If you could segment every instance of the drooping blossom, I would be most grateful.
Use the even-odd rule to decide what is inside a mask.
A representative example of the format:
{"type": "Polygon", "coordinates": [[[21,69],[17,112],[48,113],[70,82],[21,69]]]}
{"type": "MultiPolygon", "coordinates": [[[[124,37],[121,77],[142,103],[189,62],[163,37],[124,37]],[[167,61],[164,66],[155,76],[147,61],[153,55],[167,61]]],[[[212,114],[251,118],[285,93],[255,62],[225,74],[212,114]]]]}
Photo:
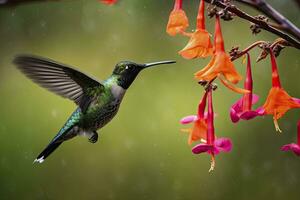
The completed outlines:
{"type": "Polygon", "coordinates": [[[246,78],[244,84],[244,88],[249,91],[250,91],[250,93],[244,94],[242,98],[241,98],[231,106],[230,113],[230,115],[232,122],[236,123],[237,122],[241,119],[245,120],[249,120],[255,118],[256,116],[260,116],[263,115],[262,110],[263,112],[262,108],[258,108],[257,110],[252,110],[252,105],[253,105],[258,101],[259,97],[258,95],[253,94],[253,81],[252,77],[251,64],[250,56],[247,52],[247,63],[246,78]]]}
{"type": "Polygon", "coordinates": [[[281,150],[284,151],[292,151],[298,156],[300,156],[300,119],[297,124],[297,143],[293,143],[287,144],[281,147],[281,150]]]}
{"type": "Polygon", "coordinates": [[[237,72],[232,62],[230,57],[225,51],[224,42],[221,30],[220,19],[218,15],[216,15],[215,31],[214,40],[214,54],[211,60],[208,65],[199,71],[195,73],[195,77],[200,80],[204,80],[209,82],[218,77],[219,77],[221,81],[225,86],[234,91],[240,93],[245,93],[249,92],[249,91],[242,89],[236,87],[230,84],[236,84],[242,79],[241,75],[237,72]]]}
{"type": "Polygon", "coordinates": [[[264,114],[273,115],[273,119],[276,130],[277,131],[281,132],[277,120],[283,116],[287,111],[293,108],[300,108],[300,100],[296,98],[291,97],[282,87],[281,85],[279,76],[276,62],[275,57],[272,51],[273,50],[270,50],[270,54],[272,70],[272,87],[269,92],[268,96],[263,106],[263,111],[262,111],[264,114]]]}
{"type": "Polygon", "coordinates": [[[181,56],[187,59],[200,58],[211,56],[213,52],[213,48],[210,39],[210,34],[206,31],[205,26],[205,18],[204,14],[205,8],[205,4],[204,0],[201,0],[200,3],[197,18],[197,23],[195,32],[191,33],[182,33],[185,35],[189,37],[190,37],[190,39],[188,43],[179,53],[181,56]]]}
{"type": "Polygon", "coordinates": [[[108,5],[112,5],[118,2],[116,1],[118,0],[99,0],[100,2],[108,5]]]}
{"type": "Polygon", "coordinates": [[[193,115],[187,116],[181,119],[180,122],[182,124],[188,124],[193,123],[193,127],[191,128],[186,129],[182,129],[183,133],[184,132],[190,133],[189,134],[188,144],[192,144],[192,142],[200,140],[206,140],[207,124],[207,115],[205,112],[207,98],[207,94],[208,92],[206,91],[203,96],[198,106],[198,111],[197,115],[193,115]]]}
{"type": "Polygon", "coordinates": [[[227,152],[231,151],[232,147],[232,143],[230,139],[226,138],[220,138],[216,139],[214,128],[214,116],[212,98],[212,90],[209,90],[208,95],[208,108],[207,125],[206,140],[199,144],[193,147],[192,151],[194,154],[198,154],[206,152],[207,153],[211,155],[211,166],[209,170],[210,171],[214,170],[215,164],[215,155],[219,154],[221,152],[227,152]]]}
{"type": "Polygon", "coordinates": [[[169,20],[167,26],[166,31],[170,36],[174,36],[179,33],[180,33],[186,30],[186,29],[189,25],[188,19],[183,9],[182,8],[182,0],[175,0],[175,4],[174,7],[169,16],[169,20]]]}

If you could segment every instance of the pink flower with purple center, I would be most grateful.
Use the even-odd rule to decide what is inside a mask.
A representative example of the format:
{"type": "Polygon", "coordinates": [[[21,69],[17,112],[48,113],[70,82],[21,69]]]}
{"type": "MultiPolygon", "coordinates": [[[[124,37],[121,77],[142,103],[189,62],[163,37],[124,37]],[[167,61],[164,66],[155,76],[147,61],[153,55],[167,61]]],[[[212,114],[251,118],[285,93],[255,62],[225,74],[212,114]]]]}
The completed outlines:
{"type": "Polygon", "coordinates": [[[244,86],[245,89],[250,91],[250,93],[244,94],[242,98],[232,105],[230,109],[230,115],[232,122],[236,123],[237,122],[241,119],[245,120],[249,120],[255,118],[255,117],[264,115],[264,111],[262,107],[259,108],[255,110],[252,110],[252,105],[253,105],[258,102],[259,96],[254,94],[253,93],[253,81],[252,77],[251,66],[250,56],[247,52],[247,68],[246,77],[245,81],[244,86]]]}
{"type": "MultiPolygon", "coordinates": [[[[237,123],[240,119],[245,120],[249,120],[254,118],[258,116],[263,116],[264,114],[264,109],[261,107],[260,107],[255,110],[250,110],[253,108],[248,109],[244,108],[244,106],[247,100],[246,101],[245,96],[248,98],[246,95],[247,95],[249,94],[247,94],[231,106],[230,111],[230,115],[232,122],[237,123]]],[[[259,98],[259,96],[255,94],[251,94],[251,106],[258,102],[259,98]]]]}
{"type": "Polygon", "coordinates": [[[284,151],[290,151],[294,152],[297,156],[300,156],[300,121],[299,119],[297,126],[297,143],[298,144],[294,143],[287,144],[281,147],[281,150],[284,151]]]}
{"type": "Polygon", "coordinates": [[[226,138],[219,138],[215,140],[213,145],[205,144],[207,143],[201,143],[193,147],[192,152],[195,154],[205,153],[204,152],[211,154],[212,153],[216,155],[220,153],[221,152],[230,152],[232,148],[232,143],[230,139],[226,138]]]}

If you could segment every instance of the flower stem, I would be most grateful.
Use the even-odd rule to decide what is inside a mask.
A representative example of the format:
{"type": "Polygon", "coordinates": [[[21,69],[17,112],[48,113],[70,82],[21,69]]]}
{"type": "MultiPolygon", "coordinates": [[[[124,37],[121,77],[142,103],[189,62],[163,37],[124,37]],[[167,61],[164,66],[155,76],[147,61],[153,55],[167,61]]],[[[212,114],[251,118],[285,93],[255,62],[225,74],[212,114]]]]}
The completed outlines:
{"type": "Polygon", "coordinates": [[[214,115],[213,108],[212,95],[212,91],[213,90],[209,89],[208,94],[208,111],[207,126],[208,130],[207,128],[207,144],[213,145],[214,143],[215,138],[214,127],[214,115]]]}
{"type": "Polygon", "coordinates": [[[183,9],[182,8],[182,0],[175,0],[174,9],[175,10],[183,9]]]}
{"type": "Polygon", "coordinates": [[[272,86],[275,87],[281,88],[280,78],[279,77],[278,70],[275,57],[272,49],[270,47],[270,54],[272,69],[272,86]]]}
{"type": "Polygon", "coordinates": [[[243,99],[243,103],[242,107],[243,111],[247,111],[251,110],[252,104],[252,100],[253,82],[251,68],[251,62],[249,53],[247,53],[247,66],[246,77],[245,81],[244,86],[245,89],[250,91],[250,93],[248,93],[244,94],[243,99]]]}
{"type": "Polygon", "coordinates": [[[300,121],[299,119],[297,126],[297,144],[300,145],[300,121]]]}
{"type": "Polygon", "coordinates": [[[203,29],[204,31],[205,27],[205,14],[204,16],[205,8],[205,4],[204,0],[200,0],[200,2],[197,18],[197,29],[203,29]]]}
{"type": "Polygon", "coordinates": [[[208,92],[206,90],[205,92],[201,100],[201,101],[198,106],[198,117],[199,119],[203,119],[204,117],[204,113],[206,105],[207,97],[208,92]]]}
{"type": "Polygon", "coordinates": [[[260,45],[263,44],[267,44],[267,42],[263,41],[257,41],[255,42],[240,52],[238,54],[231,57],[231,61],[233,61],[239,58],[250,51],[251,50],[255,47],[260,45]]]}

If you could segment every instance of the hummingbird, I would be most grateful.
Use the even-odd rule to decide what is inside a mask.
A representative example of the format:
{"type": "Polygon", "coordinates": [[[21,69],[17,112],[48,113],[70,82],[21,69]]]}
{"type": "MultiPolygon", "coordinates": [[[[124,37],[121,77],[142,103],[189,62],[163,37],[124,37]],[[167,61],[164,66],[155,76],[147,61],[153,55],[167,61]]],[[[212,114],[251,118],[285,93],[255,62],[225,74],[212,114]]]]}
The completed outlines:
{"type": "Polygon", "coordinates": [[[14,58],[13,62],[17,67],[23,73],[34,82],[43,87],[56,94],[69,99],[76,103],[78,107],[71,115],[56,135],[45,148],[37,157],[33,162],[41,163],[55,150],[64,142],[78,136],[83,136],[87,137],[89,142],[96,143],[98,139],[98,135],[97,130],[103,127],[114,118],[118,111],[124,95],[139,73],[143,70],[153,66],[164,64],[172,64],[176,61],[163,61],[141,64],[129,61],[122,61],[117,63],[111,75],[105,80],[101,82],[68,65],[62,64],[52,60],[36,56],[28,55],[21,55],[14,58]]]}

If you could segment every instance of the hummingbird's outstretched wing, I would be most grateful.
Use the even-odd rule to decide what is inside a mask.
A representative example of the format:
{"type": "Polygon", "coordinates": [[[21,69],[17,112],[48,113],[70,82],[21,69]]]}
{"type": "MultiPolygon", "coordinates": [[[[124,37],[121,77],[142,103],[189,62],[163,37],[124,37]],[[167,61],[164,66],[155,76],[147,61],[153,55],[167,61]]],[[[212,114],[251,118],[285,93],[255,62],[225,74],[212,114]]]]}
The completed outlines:
{"type": "Polygon", "coordinates": [[[63,64],[61,64],[51,60],[34,56],[21,55],[16,57],[13,62],[27,77],[31,79],[36,83],[45,88],[65,98],[68,98],[74,101],[82,110],[84,112],[89,104],[92,98],[102,92],[104,87],[100,82],[92,78],[81,72],[63,64]]]}

